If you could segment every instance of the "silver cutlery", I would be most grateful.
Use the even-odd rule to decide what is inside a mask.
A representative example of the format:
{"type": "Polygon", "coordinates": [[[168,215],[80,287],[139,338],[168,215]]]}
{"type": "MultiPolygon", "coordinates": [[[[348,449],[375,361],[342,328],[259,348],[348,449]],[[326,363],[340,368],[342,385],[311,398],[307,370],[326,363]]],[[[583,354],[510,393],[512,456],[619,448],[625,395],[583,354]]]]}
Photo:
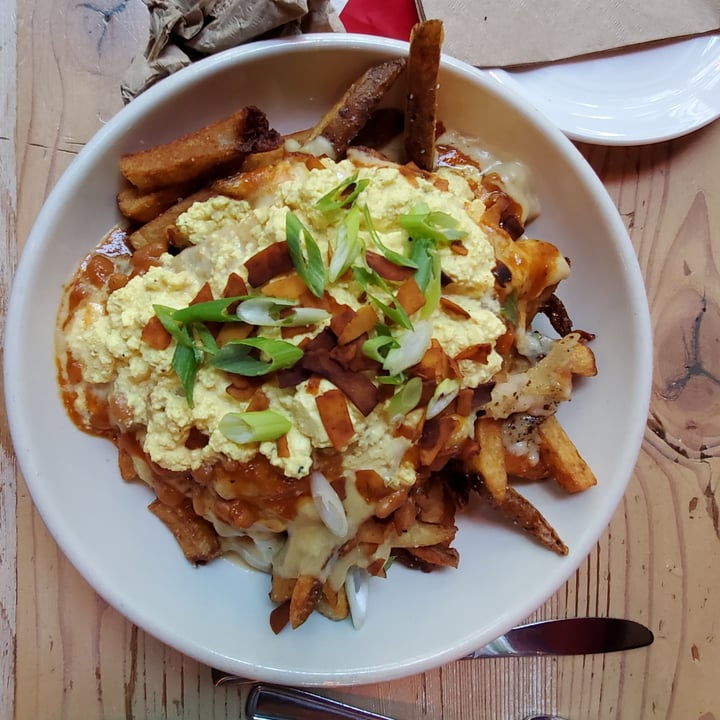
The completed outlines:
{"type": "MultiPolygon", "coordinates": [[[[394,720],[390,717],[369,711],[304,690],[260,684],[255,684],[250,691],[245,708],[247,720],[316,720],[320,717],[324,720],[394,720]]],[[[565,720],[557,715],[530,715],[524,720],[565,720]]]]}
{"type": "MultiPolygon", "coordinates": [[[[591,654],[623,651],[650,645],[654,639],[653,632],[641,624],[631,620],[616,618],[589,617],[540,621],[515,627],[499,638],[467,655],[465,659],[494,657],[591,654]]],[[[249,693],[246,706],[247,720],[314,720],[320,716],[325,720],[392,720],[392,718],[368,711],[304,690],[255,682],[249,693]]],[[[216,686],[237,682],[254,682],[212,668],[212,679],[216,686]]],[[[553,715],[535,715],[525,720],[563,720],[553,715]]]]}

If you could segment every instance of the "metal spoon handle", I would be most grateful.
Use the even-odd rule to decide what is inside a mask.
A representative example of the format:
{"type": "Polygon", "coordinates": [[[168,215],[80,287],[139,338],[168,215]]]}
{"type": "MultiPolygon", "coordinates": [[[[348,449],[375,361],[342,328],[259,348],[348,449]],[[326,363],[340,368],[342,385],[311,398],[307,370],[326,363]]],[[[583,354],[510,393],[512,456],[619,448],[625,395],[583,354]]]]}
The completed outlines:
{"type": "Polygon", "coordinates": [[[358,708],[308,691],[262,684],[256,684],[251,688],[246,705],[247,720],[317,720],[321,717],[325,720],[393,720],[391,718],[358,708]]]}

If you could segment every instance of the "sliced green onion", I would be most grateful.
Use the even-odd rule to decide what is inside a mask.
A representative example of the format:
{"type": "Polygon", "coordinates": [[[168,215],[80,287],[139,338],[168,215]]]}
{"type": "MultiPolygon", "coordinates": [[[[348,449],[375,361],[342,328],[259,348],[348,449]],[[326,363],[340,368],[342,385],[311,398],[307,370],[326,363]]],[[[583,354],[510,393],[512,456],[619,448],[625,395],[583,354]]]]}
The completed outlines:
{"type": "Polygon", "coordinates": [[[198,368],[202,358],[201,353],[195,348],[177,342],[172,360],[172,366],[178,377],[182,385],[188,406],[192,408],[194,406],[193,393],[198,368]]]}
{"type": "Polygon", "coordinates": [[[407,381],[407,375],[404,373],[400,373],[395,375],[380,375],[375,378],[379,384],[391,386],[397,386],[401,385],[407,381]]]}
{"type": "Polygon", "coordinates": [[[347,178],[342,181],[325,195],[317,201],[316,206],[321,212],[326,213],[344,208],[347,209],[353,207],[360,193],[369,185],[369,179],[358,180],[358,170],[353,175],[347,178]]]}
{"type": "Polygon", "coordinates": [[[362,251],[363,243],[359,236],[360,210],[355,204],[345,215],[338,229],[337,237],[333,255],[329,264],[328,275],[330,281],[334,282],[345,273],[362,251]]]}
{"type": "Polygon", "coordinates": [[[218,351],[218,346],[214,336],[206,326],[202,323],[194,323],[190,326],[190,330],[196,338],[196,348],[201,351],[206,353],[213,354],[218,351]]]}
{"type": "Polygon", "coordinates": [[[322,308],[302,307],[297,307],[297,302],[291,299],[260,296],[256,296],[240,302],[236,310],[236,314],[239,319],[249,324],[261,326],[286,327],[292,327],[316,324],[329,318],[330,314],[322,308]]]}
{"type": "Polygon", "coordinates": [[[312,293],[318,297],[322,297],[324,293],[325,281],[325,269],[321,252],[310,231],[293,212],[288,211],[286,215],[286,236],[291,258],[295,269],[312,293]],[[303,244],[307,258],[303,252],[303,244]]]}
{"type": "Polygon", "coordinates": [[[374,243],[388,261],[399,266],[415,269],[418,267],[414,260],[387,247],[382,241],[373,224],[369,208],[366,204],[363,208],[363,218],[365,227],[374,243]]]}
{"type": "Polygon", "coordinates": [[[249,296],[236,296],[238,297],[223,298],[197,303],[173,312],[173,319],[178,322],[188,323],[199,322],[226,322],[237,321],[237,318],[227,312],[227,308],[234,303],[247,298],[249,296]]]}
{"type": "Polygon", "coordinates": [[[219,424],[219,429],[223,435],[234,442],[241,444],[276,440],[286,434],[291,429],[292,424],[287,418],[272,410],[237,413],[233,412],[224,415],[219,424]]]}
{"type": "Polygon", "coordinates": [[[434,417],[444,410],[457,396],[460,388],[460,384],[457,380],[446,378],[439,383],[434,392],[427,406],[426,418],[430,419],[434,417]]]}
{"type": "Polygon", "coordinates": [[[165,306],[156,304],[152,306],[156,315],[165,329],[176,341],[178,345],[182,345],[190,349],[194,348],[194,342],[184,325],[174,319],[175,309],[165,306]]]}
{"type": "Polygon", "coordinates": [[[415,204],[410,213],[399,216],[399,223],[408,233],[412,237],[416,239],[423,237],[429,238],[440,244],[447,244],[465,237],[468,232],[458,229],[460,223],[450,215],[441,211],[431,211],[425,202],[415,204]]]}
{"type": "Polygon", "coordinates": [[[362,346],[362,352],[368,357],[381,363],[384,363],[388,351],[394,347],[399,347],[399,343],[391,336],[379,335],[365,341],[362,346]]]}
{"type": "Polygon", "coordinates": [[[405,415],[415,408],[420,401],[423,387],[421,378],[417,377],[413,377],[395,392],[388,404],[387,409],[389,417],[394,420],[405,415]]]}
{"type": "Polygon", "coordinates": [[[395,375],[420,362],[430,344],[432,337],[432,324],[427,321],[416,322],[414,329],[402,331],[396,335],[399,346],[395,348],[390,349],[383,364],[383,368],[391,375],[395,375]]]}
{"type": "Polygon", "coordinates": [[[254,337],[229,341],[210,358],[210,364],[219,369],[232,373],[252,377],[264,375],[274,371],[293,366],[303,355],[303,351],[292,343],[270,338],[254,337]],[[259,360],[253,353],[254,349],[260,351],[261,358],[259,360]]]}
{"type": "Polygon", "coordinates": [[[357,266],[353,267],[354,278],[366,293],[370,302],[389,318],[394,322],[409,330],[413,327],[412,323],[407,313],[400,303],[396,301],[391,289],[382,277],[374,271],[362,267],[357,266]],[[391,306],[381,300],[372,291],[370,287],[374,285],[380,288],[390,295],[394,304],[391,306]]]}
{"type": "Polygon", "coordinates": [[[518,294],[516,289],[513,289],[506,297],[501,306],[501,314],[512,326],[517,326],[518,320],[518,294]]]}

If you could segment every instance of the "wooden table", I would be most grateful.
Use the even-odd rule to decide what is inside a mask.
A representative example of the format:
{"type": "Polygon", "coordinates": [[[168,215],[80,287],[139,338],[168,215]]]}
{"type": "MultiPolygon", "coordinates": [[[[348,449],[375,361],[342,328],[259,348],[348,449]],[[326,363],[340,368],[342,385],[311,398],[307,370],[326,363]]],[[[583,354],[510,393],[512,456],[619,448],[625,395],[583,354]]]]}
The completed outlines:
{"type": "MultiPolygon", "coordinates": [[[[573,720],[662,718],[720,720],[720,512],[718,501],[720,462],[720,122],[682,139],[646,147],[617,148],[584,146],[580,148],[605,183],[628,228],[644,272],[655,332],[655,371],[651,411],[636,472],[610,526],[576,574],[535,616],[624,615],[647,623],[657,635],[652,647],[623,654],[572,658],[463,661],[403,680],[336,691],[331,694],[398,718],[519,720],[532,711],[555,711],[573,720]]],[[[0,717],[21,719],[82,718],[240,718],[244,692],[236,687],[214,689],[207,668],[169,648],[132,625],[100,599],[63,556],[36,513],[14,461],[7,425],[3,418],[0,499],[0,717]]],[[[121,107],[119,84],[128,62],[143,41],[132,21],[141,0],[5,0],[0,35],[0,236],[2,240],[2,307],[24,241],[43,199],[79,148],[121,107]]]]}

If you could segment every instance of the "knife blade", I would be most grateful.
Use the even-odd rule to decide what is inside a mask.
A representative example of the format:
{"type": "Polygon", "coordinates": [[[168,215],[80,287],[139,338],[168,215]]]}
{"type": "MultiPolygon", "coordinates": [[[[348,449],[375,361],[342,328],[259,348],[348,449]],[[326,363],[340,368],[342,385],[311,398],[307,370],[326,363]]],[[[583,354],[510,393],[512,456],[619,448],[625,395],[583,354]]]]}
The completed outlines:
{"type": "Polygon", "coordinates": [[[635,621],[621,618],[591,617],[582,617],[541,621],[516,627],[488,644],[470,653],[466,658],[479,658],[509,656],[579,655],[623,651],[650,645],[655,637],[650,629],[635,621]]]}
{"type": "MultiPolygon", "coordinates": [[[[652,644],[655,637],[649,628],[633,620],[609,617],[582,617],[540,621],[515,627],[495,640],[465,656],[465,659],[516,656],[569,655],[578,655],[615,652],[640,648],[652,644]]],[[[211,672],[213,683],[218,687],[227,683],[252,681],[212,668],[211,672]]]]}

